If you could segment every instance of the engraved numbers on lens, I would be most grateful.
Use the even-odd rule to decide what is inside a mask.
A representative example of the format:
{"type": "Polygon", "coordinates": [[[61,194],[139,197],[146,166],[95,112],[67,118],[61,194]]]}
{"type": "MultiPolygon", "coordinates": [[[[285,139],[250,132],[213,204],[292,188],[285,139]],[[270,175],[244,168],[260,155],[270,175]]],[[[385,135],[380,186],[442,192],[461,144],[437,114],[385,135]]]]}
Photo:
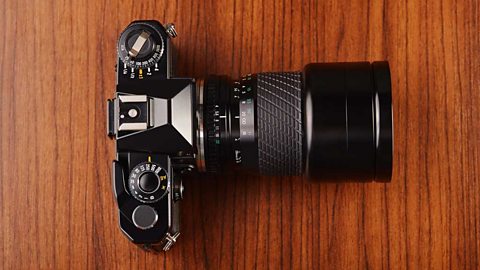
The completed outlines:
{"type": "Polygon", "coordinates": [[[168,189],[168,176],[166,171],[159,165],[155,163],[151,162],[145,162],[139,164],[133,168],[130,174],[128,182],[128,187],[131,194],[134,197],[138,200],[145,203],[153,203],[159,200],[167,193],[168,189]]]}
{"type": "Polygon", "coordinates": [[[254,113],[253,106],[254,104],[252,99],[250,98],[249,98],[245,100],[241,100],[239,105],[240,109],[240,133],[242,136],[246,136],[245,138],[251,139],[254,135],[254,113]]]}

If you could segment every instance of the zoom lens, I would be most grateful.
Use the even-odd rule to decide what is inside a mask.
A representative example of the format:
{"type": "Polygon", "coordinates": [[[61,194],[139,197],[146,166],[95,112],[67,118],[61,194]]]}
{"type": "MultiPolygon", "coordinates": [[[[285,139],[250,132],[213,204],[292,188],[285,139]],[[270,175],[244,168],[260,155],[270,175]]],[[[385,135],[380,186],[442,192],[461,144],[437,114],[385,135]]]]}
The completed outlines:
{"type": "Polygon", "coordinates": [[[197,81],[197,164],[200,171],[217,172],[238,167],[256,171],[262,174],[273,175],[297,175],[306,174],[315,180],[364,180],[387,181],[391,178],[392,164],[392,120],[390,74],[387,62],[362,63],[319,63],[307,65],[302,72],[284,72],[251,74],[235,81],[225,76],[210,76],[206,79],[197,81]]]}

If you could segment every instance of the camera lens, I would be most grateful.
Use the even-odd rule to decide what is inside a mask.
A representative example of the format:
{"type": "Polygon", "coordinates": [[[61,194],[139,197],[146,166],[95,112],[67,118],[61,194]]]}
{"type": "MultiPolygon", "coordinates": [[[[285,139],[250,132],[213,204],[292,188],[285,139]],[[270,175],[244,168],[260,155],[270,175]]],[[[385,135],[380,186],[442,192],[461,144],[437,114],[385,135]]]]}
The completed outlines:
{"type": "Polygon", "coordinates": [[[200,171],[217,172],[238,167],[269,175],[296,175],[307,174],[312,180],[360,180],[389,181],[392,169],[392,120],[390,74],[387,62],[319,63],[307,65],[302,72],[276,72],[252,74],[235,81],[225,76],[211,76],[197,82],[197,164],[200,171]]]}

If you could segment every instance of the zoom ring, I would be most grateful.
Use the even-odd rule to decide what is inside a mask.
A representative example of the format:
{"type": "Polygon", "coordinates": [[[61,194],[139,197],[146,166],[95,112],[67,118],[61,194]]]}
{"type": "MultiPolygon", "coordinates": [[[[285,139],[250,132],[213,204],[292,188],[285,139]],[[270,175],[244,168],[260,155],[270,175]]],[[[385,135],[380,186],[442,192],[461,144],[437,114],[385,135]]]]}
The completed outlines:
{"type": "Polygon", "coordinates": [[[274,175],[300,175],[302,171],[302,126],[301,73],[283,72],[277,73],[261,73],[257,74],[257,117],[256,115],[258,130],[258,164],[260,173],[274,175]]]}

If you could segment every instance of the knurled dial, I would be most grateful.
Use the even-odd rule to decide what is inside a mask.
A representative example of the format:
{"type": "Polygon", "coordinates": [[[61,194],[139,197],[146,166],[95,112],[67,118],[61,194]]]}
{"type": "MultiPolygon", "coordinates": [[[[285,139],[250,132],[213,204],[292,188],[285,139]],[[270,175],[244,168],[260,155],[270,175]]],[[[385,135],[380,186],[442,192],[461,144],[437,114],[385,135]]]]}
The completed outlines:
{"type": "Polygon", "coordinates": [[[128,184],[129,190],[132,196],[138,200],[145,203],[153,203],[159,200],[167,193],[168,187],[168,176],[166,171],[159,165],[155,163],[151,162],[144,162],[135,166],[132,170],[129,177],[128,184]]]}
{"type": "Polygon", "coordinates": [[[164,49],[164,41],[161,35],[154,26],[144,22],[136,22],[138,23],[133,23],[121,34],[118,45],[118,55],[123,63],[132,68],[138,69],[151,67],[161,59],[164,49]]]}

